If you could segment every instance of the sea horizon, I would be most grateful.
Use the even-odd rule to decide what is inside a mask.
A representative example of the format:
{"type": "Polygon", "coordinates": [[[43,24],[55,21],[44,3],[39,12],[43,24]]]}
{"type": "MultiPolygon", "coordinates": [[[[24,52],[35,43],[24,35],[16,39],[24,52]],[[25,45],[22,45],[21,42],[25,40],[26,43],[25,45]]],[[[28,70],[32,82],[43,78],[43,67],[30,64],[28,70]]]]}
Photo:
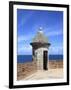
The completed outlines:
{"type": "MultiPolygon", "coordinates": [[[[17,63],[21,63],[32,62],[32,55],[17,55],[17,63]]],[[[49,57],[49,61],[54,61],[52,60],[61,61],[59,60],[63,61],[63,55],[62,54],[60,55],[51,55],[50,53],[49,57]]]]}

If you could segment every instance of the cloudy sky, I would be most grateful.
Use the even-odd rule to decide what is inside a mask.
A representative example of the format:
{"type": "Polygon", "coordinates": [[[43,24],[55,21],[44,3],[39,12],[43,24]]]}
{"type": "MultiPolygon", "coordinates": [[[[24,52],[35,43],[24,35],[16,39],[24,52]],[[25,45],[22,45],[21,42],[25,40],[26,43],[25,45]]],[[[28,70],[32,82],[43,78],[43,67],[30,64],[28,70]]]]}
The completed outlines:
{"type": "Polygon", "coordinates": [[[33,38],[36,34],[39,29],[39,27],[42,27],[43,29],[44,34],[46,35],[48,39],[51,44],[50,48],[49,49],[49,54],[63,54],[63,12],[61,11],[49,11],[35,10],[31,10],[17,9],[17,25],[18,37],[17,41],[18,45],[18,49],[17,50],[18,55],[31,55],[32,53],[32,48],[30,44],[30,42],[31,42],[33,38]]]}

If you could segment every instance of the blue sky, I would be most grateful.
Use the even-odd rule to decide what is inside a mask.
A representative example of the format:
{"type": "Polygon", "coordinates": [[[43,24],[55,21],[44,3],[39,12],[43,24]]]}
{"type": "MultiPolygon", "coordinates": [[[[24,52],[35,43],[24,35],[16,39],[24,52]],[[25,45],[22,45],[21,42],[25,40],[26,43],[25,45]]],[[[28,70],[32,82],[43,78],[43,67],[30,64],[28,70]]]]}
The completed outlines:
{"type": "Polygon", "coordinates": [[[21,9],[17,9],[17,30],[18,34],[17,32],[18,36],[17,40],[18,44],[18,48],[17,51],[18,55],[31,55],[32,53],[32,48],[30,44],[30,42],[31,42],[33,38],[36,34],[39,28],[40,27],[44,28],[43,29],[44,34],[46,35],[48,39],[51,44],[51,45],[49,49],[49,54],[63,54],[63,12],[61,11],[46,11],[42,10],[44,11],[40,10],[29,10],[21,9]]]}

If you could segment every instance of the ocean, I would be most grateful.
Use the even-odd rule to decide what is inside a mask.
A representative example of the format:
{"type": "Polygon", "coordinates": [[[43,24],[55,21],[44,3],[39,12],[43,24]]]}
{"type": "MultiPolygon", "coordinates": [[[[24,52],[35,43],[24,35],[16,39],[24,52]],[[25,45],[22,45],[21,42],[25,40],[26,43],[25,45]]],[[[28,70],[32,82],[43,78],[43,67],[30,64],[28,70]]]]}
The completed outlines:
{"type": "MultiPolygon", "coordinates": [[[[17,63],[23,63],[28,62],[32,62],[32,55],[17,55],[17,63]]],[[[60,60],[63,60],[63,55],[49,55],[49,60],[58,60],[56,61],[60,60]]]]}

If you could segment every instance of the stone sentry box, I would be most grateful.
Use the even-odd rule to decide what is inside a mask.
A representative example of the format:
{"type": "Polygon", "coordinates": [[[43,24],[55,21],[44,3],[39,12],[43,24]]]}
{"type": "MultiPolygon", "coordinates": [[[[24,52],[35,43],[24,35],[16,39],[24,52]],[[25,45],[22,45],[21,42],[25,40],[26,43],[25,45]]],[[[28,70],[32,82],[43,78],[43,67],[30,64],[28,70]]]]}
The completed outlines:
{"type": "Polygon", "coordinates": [[[36,35],[33,39],[31,43],[30,43],[32,46],[32,55],[33,61],[36,61],[37,66],[37,70],[48,70],[48,58],[49,60],[48,55],[48,51],[50,44],[48,41],[47,37],[45,36],[42,30],[42,27],[40,27],[36,35]]]}

